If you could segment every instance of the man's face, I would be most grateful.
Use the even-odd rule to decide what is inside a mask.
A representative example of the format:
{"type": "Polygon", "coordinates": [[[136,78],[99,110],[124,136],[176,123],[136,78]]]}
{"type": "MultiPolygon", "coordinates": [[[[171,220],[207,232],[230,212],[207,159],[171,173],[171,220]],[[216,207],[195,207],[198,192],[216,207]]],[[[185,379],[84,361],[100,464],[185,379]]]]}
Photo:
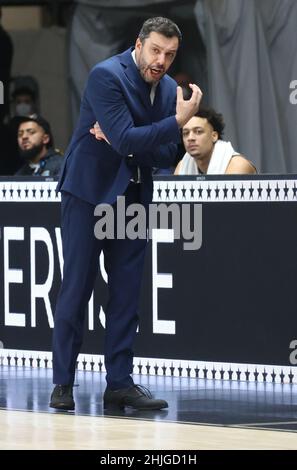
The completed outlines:
{"type": "Polygon", "coordinates": [[[28,156],[32,156],[32,160],[45,148],[50,139],[49,135],[45,133],[44,129],[35,122],[33,121],[29,121],[20,124],[18,131],[18,144],[21,151],[24,157],[28,156]]]}
{"type": "Polygon", "coordinates": [[[177,37],[168,38],[156,32],[151,32],[150,34],[143,42],[138,38],[135,45],[136,60],[142,77],[147,83],[153,84],[158,83],[167,71],[175,58],[178,48],[179,42],[177,37]]]}
{"type": "Polygon", "coordinates": [[[188,122],[182,129],[183,142],[186,150],[191,156],[199,160],[202,160],[211,156],[214,144],[218,139],[218,133],[214,131],[212,125],[204,118],[193,116],[188,122]]]}
{"type": "Polygon", "coordinates": [[[31,95],[26,93],[18,94],[15,98],[15,114],[18,116],[27,116],[33,113],[34,111],[34,103],[33,99],[31,95]]]}
{"type": "Polygon", "coordinates": [[[33,100],[31,95],[24,93],[23,93],[16,96],[15,101],[16,105],[21,104],[27,104],[32,106],[33,104],[33,100]]]}

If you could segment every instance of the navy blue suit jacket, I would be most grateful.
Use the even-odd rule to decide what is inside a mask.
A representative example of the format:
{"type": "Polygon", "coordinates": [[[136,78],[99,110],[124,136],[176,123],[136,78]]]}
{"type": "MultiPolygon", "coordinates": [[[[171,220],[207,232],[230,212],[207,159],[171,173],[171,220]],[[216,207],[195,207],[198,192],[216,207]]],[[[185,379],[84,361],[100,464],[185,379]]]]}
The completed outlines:
{"type": "Polygon", "coordinates": [[[131,179],[132,173],[126,157],[132,154],[134,164],[140,165],[142,182],[141,189],[142,202],[149,202],[152,195],[152,186],[151,167],[165,168],[173,165],[176,153],[176,145],[180,138],[179,130],[175,117],[176,91],[176,82],[167,75],[162,78],[157,87],[153,106],[150,100],[150,87],[142,78],[131,55],[132,48],[95,65],[91,71],[82,100],[79,121],[66,153],[57,190],[64,190],[94,205],[104,202],[113,204],[118,196],[124,193],[131,179]],[[97,120],[110,143],[98,141],[89,131],[97,120]]]}

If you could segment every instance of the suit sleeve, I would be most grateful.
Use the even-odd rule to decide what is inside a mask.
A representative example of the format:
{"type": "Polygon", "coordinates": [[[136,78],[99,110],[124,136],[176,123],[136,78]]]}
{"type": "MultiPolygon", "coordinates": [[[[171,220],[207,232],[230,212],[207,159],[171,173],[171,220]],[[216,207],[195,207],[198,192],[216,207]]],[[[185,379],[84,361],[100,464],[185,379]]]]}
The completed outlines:
{"type": "Polygon", "coordinates": [[[116,80],[116,76],[107,69],[102,67],[96,67],[90,74],[87,87],[86,94],[88,101],[101,128],[114,149],[120,154],[124,156],[131,154],[137,154],[141,155],[145,149],[146,152],[154,152],[159,146],[179,142],[179,129],[174,115],[148,125],[136,127],[120,87],[116,80]]]}
{"type": "MultiPolygon", "coordinates": [[[[145,166],[165,169],[176,165],[177,145],[172,143],[166,145],[162,145],[158,147],[153,151],[149,152],[145,151],[140,155],[134,155],[134,163],[140,166],[145,166]]],[[[172,104],[171,114],[174,115],[176,106],[176,100],[174,100],[172,104]]]]}

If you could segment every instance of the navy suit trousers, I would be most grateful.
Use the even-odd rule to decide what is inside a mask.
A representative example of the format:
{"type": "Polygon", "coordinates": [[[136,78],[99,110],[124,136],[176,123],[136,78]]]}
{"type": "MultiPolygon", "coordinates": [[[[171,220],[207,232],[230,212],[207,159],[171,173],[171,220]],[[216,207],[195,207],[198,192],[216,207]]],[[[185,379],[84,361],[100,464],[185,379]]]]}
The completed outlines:
{"type": "MultiPolygon", "coordinates": [[[[145,251],[147,240],[139,239],[134,240],[126,239],[98,240],[94,235],[94,227],[98,218],[94,216],[94,206],[66,192],[62,192],[62,233],[64,264],[63,279],[57,302],[55,314],[55,324],[53,338],[53,383],[58,384],[73,384],[74,380],[76,360],[79,353],[83,338],[84,319],[88,302],[91,296],[98,271],[100,251],[104,252],[105,267],[108,277],[109,299],[106,311],[106,320],[105,343],[104,347],[107,387],[114,390],[134,385],[131,376],[133,368],[133,345],[138,324],[138,306],[145,251]]],[[[139,202],[140,185],[130,184],[125,192],[126,204],[139,202]]]]}

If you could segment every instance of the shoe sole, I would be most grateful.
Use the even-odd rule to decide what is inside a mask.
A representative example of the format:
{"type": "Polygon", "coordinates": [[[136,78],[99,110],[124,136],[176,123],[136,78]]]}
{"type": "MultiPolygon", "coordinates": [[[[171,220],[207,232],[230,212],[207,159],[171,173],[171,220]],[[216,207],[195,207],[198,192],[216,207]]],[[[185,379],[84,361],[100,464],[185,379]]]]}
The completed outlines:
{"type": "Polygon", "coordinates": [[[155,410],[160,410],[168,408],[169,407],[164,406],[164,407],[157,406],[159,407],[136,407],[138,408],[131,406],[127,406],[127,408],[138,410],[146,411],[155,410]]]}
{"type": "Polygon", "coordinates": [[[167,406],[159,407],[161,406],[145,407],[136,407],[129,405],[124,405],[108,404],[104,404],[104,406],[103,406],[105,410],[114,411],[124,411],[125,407],[126,408],[137,410],[146,411],[155,410],[159,410],[168,408],[168,404],[167,406]]]}
{"type": "Polygon", "coordinates": [[[50,407],[55,409],[69,411],[67,410],[72,411],[75,409],[75,405],[71,406],[61,403],[59,404],[54,404],[50,403],[49,406],[50,407]]]}

